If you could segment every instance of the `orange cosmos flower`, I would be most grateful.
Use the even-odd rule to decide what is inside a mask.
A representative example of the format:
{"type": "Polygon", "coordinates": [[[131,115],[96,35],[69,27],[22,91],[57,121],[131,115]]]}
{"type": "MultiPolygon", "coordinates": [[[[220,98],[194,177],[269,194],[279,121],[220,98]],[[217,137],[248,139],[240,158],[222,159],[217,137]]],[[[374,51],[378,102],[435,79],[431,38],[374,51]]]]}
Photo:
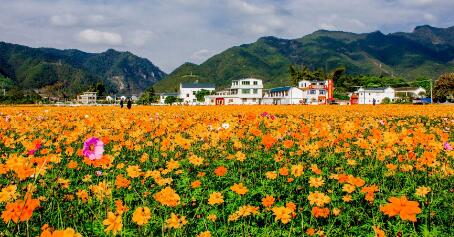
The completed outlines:
{"type": "Polygon", "coordinates": [[[112,212],[108,212],[107,217],[104,221],[103,219],[103,225],[107,226],[106,227],[104,231],[107,233],[112,232],[113,236],[117,234],[117,232],[121,231],[123,224],[122,226],[122,222],[121,215],[116,215],[112,212]]]}
{"type": "Polygon", "coordinates": [[[82,235],[81,234],[76,232],[75,230],[71,228],[67,228],[64,230],[56,230],[52,232],[50,228],[47,228],[43,230],[40,236],[41,237],[82,237],[82,235]]]}
{"type": "Polygon", "coordinates": [[[189,160],[189,162],[195,166],[199,166],[203,164],[204,159],[195,155],[191,155],[193,156],[190,156],[188,160],[189,160]]]}
{"type": "Polygon", "coordinates": [[[330,212],[328,208],[321,208],[316,206],[312,208],[312,215],[317,218],[321,217],[322,218],[326,218],[328,217],[330,212]]]}
{"type": "Polygon", "coordinates": [[[200,180],[196,180],[191,183],[191,187],[195,189],[196,188],[200,187],[201,185],[201,181],[200,180]]]}
{"type": "Polygon", "coordinates": [[[121,174],[119,174],[116,178],[115,184],[117,188],[117,189],[124,188],[128,188],[130,186],[131,182],[132,181],[130,181],[121,174]]]}
{"type": "Polygon", "coordinates": [[[78,190],[76,194],[76,195],[82,202],[83,203],[87,202],[89,197],[88,196],[88,192],[84,190],[78,190]]]}
{"type": "Polygon", "coordinates": [[[270,148],[272,147],[277,140],[277,139],[268,134],[262,137],[262,143],[265,147],[269,149],[270,148]]]}
{"type": "Polygon", "coordinates": [[[186,217],[184,216],[179,216],[173,213],[172,212],[170,218],[166,220],[166,225],[168,228],[172,228],[177,229],[187,224],[186,217]]]}
{"type": "Polygon", "coordinates": [[[233,184],[235,185],[231,186],[231,190],[240,195],[243,195],[247,193],[248,191],[247,187],[244,186],[243,183],[238,183],[240,184],[233,184]]]}
{"type": "Polygon", "coordinates": [[[227,172],[227,168],[224,166],[221,166],[217,167],[214,171],[215,175],[220,177],[225,175],[227,172]]]}
{"type": "Polygon", "coordinates": [[[123,204],[122,200],[116,200],[115,203],[116,208],[116,212],[120,215],[121,215],[129,210],[129,207],[123,204]]]}
{"type": "Polygon", "coordinates": [[[163,205],[171,207],[176,207],[180,202],[180,198],[178,194],[172,188],[168,187],[167,187],[162,190],[154,195],[153,196],[155,200],[159,202],[163,205]]]}
{"type": "Polygon", "coordinates": [[[401,198],[393,197],[389,198],[389,203],[386,204],[380,207],[380,211],[381,211],[385,214],[391,217],[398,215],[400,215],[401,219],[404,220],[408,220],[413,222],[417,222],[416,215],[417,214],[421,213],[421,209],[419,207],[419,203],[415,201],[409,201],[405,196],[399,197],[401,198]]]}
{"type": "Polygon", "coordinates": [[[129,166],[126,170],[128,174],[129,177],[133,178],[140,177],[142,174],[142,170],[141,172],[140,166],[136,165],[132,165],[134,166],[129,166]]]}
{"type": "Polygon", "coordinates": [[[288,176],[289,172],[287,167],[283,167],[279,169],[279,174],[283,176],[288,176]]]}
{"type": "Polygon", "coordinates": [[[431,190],[431,188],[430,187],[420,186],[422,187],[418,187],[416,190],[415,194],[420,197],[425,197],[431,190]]]}
{"type": "Polygon", "coordinates": [[[372,227],[375,233],[375,237],[386,237],[386,235],[384,231],[378,226],[374,226],[372,227]]]}
{"type": "Polygon", "coordinates": [[[2,214],[2,218],[5,223],[7,223],[11,220],[16,223],[20,221],[28,221],[31,217],[33,215],[33,211],[40,206],[40,201],[37,199],[32,199],[30,198],[25,201],[23,200],[18,200],[13,203],[10,203],[6,204],[6,207],[2,214]]]}
{"type": "Polygon", "coordinates": [[[344,184],[342,190],[345,192],[350,193],[354,192],[355,188],[355,186],[350,184],[344,184]]]}
{"type": "Polygon", "coordinates": [[[296,177],[300,177],[302,174],[304,170],[303,166],[300,164],[296,165],[292,165],[291,170],[292,175],[296,177]]]}
{"type": "Polygon", "coordinates": [[[213,205],[218,204],[222,204],[224,202],[222,193],[218,192],[213,192],[210,196],[208,200],[208,204],[213,205]]]}
{"type": "Polygon", "coordinates": [[[211,237],[211,235],[210,231],[206,231],[202,232],[199,234],[195,236],[197,237],[211,237]]]}
{"type": "Polygon", "coordinates": [[[274,180],[276,179],[278,175],[277,174],[275,171],[269,171],[265,173],[265,176],[268,178],[266,179],[274,180]]]}
{"type": "Polygon", "coordinates": [[[311,205],[315,205],[314,204],[320,207],[322,207],[326,204],[327,204],[331,201],[330,197],[326,195],[323,193],[317,191],[315,192],[310,192],[309,197],[308,195],[308,200],[309,200],[311,205]]]}
{"type": "Polygon", "coordinates": [[[318,175],[320,175],[322,172],[318,167],[316,164],[311,165],[311,168],[310,168],[312,172],[313,172],[318,175]]]}
{"type": "Polygon", "coordinates": [[[148,223],[151,218],[151,213],[149,208],[147,207],[139,207],[134,211],[132,219],[136,224],[140,226],[148,223]]]}
{"type": "Polygon", "coordinates": [[[275,202],[275,198],[272,196],[267,196],[264,198],[262,198],[262,202],[263,206],[267,207],[267,208],[271,207],[274,203],[275,202]]]}
{"type": "Polygon", "coordinates": [[[279,221],[280,220],[283,224],[287,224],[291,220],[291,216],[292,210],[289,209],[285,207],[276,207],[272,208],[273,213],[275,216],[275,221],[279,221]]]}
{"type": "Polygon", "coordinates": [[[294,143],[292,140],[286,140],[283,142],[283,146],[288,149],[292,147],[294,143]]]}
{"type": "Polygon", "coordinates": [[[217,216],[215,214],[212,214],[208,215],[207,219],[213,222],[215,222],[217,220],[217,216]]]}
{"type": "Polygon", "coordinates": [[[317,188],[324,185],[324,182],[323,177],[310,177],[309,180],[310,187],[315,187],[317,188]]]}
{"type": "Polygon", "coordinates": [[[18,194],[16,191],[17,191],[17,186],[15,185],[8,185],[1,190],[0,195],[0,203],[4,202],[8,202],[9,201],[14,200],[17,198],[18,194]]]}

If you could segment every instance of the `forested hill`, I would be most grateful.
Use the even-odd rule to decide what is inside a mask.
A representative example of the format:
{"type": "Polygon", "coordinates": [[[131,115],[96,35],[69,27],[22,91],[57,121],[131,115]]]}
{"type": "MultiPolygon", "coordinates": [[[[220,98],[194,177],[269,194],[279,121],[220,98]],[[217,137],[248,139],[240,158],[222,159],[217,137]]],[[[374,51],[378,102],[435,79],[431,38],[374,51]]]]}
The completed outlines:
{"type": "Polygon", "coordinates": [[[422,77],[436,78],[443,72],[454,71],[454,27],[446,28],[437,28],[429,26],[418,26],[410,33],[401,32],[388,34],[384,34],[378,31],[370,33],[360,34],[345,32],[320,30],[301,38],[288,40],[274,37],[264,37],[253,43],[230,48],[210,58],[200,65],[189,63],[184,64],[175,70],[164,79],[155,85],[155,89],[159,91],[172,91],[176,89],[179,83],[194,80],[192,77],[182,77],[191,73],[198,76],[199,82],[212,82],[219,86],[228,86],[233,79],[252,76],[264,79],[266,87],[285,85],[289,84],[289,76],[288,72],[290,64],[304,65],[314,70],[319,68],[325,70],[330,71],[340,66],[346,67],[348,75],[371,75],[397,77],[411,80],[422,77]]]}
{"type": "Polygon", "coordinates": [[[32,48],[20,45],[0,42],[0,77],[1,83],[18,88],[26,90],[37,90],[41,93],[57,96],[65,95],[72,96],[98,83],[104,84],[108,92],[118,92],[126,94],[132,94],[139,93],[163,78],[166,74],[147,59],[139,57],[129,52],[120,52],[110,49],[101,53],[88,53],[78,50],[71,49],[67,50],[61,50],[50,48],[32,48]]]}

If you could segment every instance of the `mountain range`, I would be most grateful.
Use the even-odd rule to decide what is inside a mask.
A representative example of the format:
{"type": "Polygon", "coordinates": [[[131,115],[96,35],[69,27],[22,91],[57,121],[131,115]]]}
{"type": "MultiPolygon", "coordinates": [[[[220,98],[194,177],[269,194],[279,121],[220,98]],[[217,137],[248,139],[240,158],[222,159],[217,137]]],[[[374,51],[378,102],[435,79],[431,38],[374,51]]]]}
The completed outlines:
{"type": "Polygon", "coordinates": [[[138,94],[166,76],[167,75],[147,59],[138,57],[129,52],[120,52],[110,49],[102,53],[88,53],[73,49],[65,50],[61,50],[50,48],[32,48],[20,45],[0,42],[0,80],[3,75],[3,83],[8,83],[23,89],[33,89],[41,94],[59,96],[63,93],[71,97],[97,83],[103,83],[108,92],[116,92],[124,94],[138,94]],[[5,78],[10,78],[7,82],[5,78]]]}
{"type": "Polygon", "coordinates": [[[384,34],[379,31],[360,34],[346,32],[321,30],[297,39],[283,39],[271,36],[259,38],[256,42],[232,47],[210,58],[201,64],[185,63],[167,75],[147,59],[141,58],[128,52],[120,52],[110,49],[101,53],[88,53],[73,49],[61,50],[50,48],[35,48],[2,42],[0,42],[0,83],[12,85],[23,89],[34,90],[42,94],[54,94],[58,92],[73,96],[101,81],[105,86],[108,93],[137,94],[153,85],[156,92],[177,91],[180,82],[210,82],[221,88],[229,86],[232,80],[247,77],[263,78],[266,87],[289,85],[289,65],[304,65],[313,70],[318,69],[329,71],[341,66],[346,67],[346,73],[350,75],[378,75],[403,78],[408,81],[423,77],[434,78],[445,72],[454,71],[454,27],[446,28],[437,28],[426,25],[416,27],[411,33],[401,32],[384,34]]]}
{"type": "Polygon", "coordinates": [[[446,28],[437,28],[425,25],[417,27],[410,33],[401,32],[388,34],[384,34],[379,31],[370,33],[358,34],[346,32],[320,30],[298,39],[282,39],[274,37],[263,37],[253,43],[232,47],[210,58],[199,65],[188,63],[183,64],[154,86],[157,91],[174,91],[180,82],[195,81],[216,83],[217,86],[224,87],[229,86],[231,80],[250,76],[264,79],[265,87],[289,85],[289,64],[304,65],[312,69],[320,69],[330,71],[341,66],[345,66],[349,75],[379,75],[403,78],[407,80],[412,80],[422,77],[436,78],[442,73],[454,70],[454,27],[446,28]]]}

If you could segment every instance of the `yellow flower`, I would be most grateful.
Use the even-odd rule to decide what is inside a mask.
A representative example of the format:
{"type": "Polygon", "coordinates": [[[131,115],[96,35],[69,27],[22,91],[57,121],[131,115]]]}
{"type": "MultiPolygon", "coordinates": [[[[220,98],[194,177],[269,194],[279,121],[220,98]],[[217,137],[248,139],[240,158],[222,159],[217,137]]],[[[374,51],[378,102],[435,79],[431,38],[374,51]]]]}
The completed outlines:
{"type": "Polygon", "coordinates": [[[137,207],[133,214],[132,220],[138,225],[143,225],[148,223],[151,217],[151,213],[149,208],[147,207],[137,207]]]}
{"type": "Polygon", "coordinates": [[[195,155],[193,155],[189,157],[189,162],[195,166],[199,166],[203,164],[204,159],[195,155]]]}
{"type": "Polygon", "coordinates": [[[141,166],[135,165],[131,166],[129,166],[126,170],[128,174],[129,177],[133,178],[140,177],[142,174],[140,167],[141,166]]]}
{"type": "Polygon", "coordinates": [[[187,224],[186,217],[184,216],[179,216],[173,213],[172,212],[170,218],[166,220],[166,225],[168,228],[172,228],[177,229],[181,227],[186,224],[187,224]]]}
{"type": "Polygon", "coordinates": [[[310,192],[308,199],[311,205],[315,205],[314,204],[320,207],[322,207],[326,204],[328,204],[331,200],[331,198],[323,193],[317,191],[315,192],[310,192]]]}
{"type": "Polygon", "coordinates": [[[168,187],[165,188],[153,196],[155,200],[159,202],[163,205],[171,207],[176,207],[180,202],[180,198],[178,194],[172,188],[168,187]]]}
{"type": "Polygon", "coordinates": [[[300,164],[296,165],[292,165],[291,167],[291,171],[292,175],[296,177],[300,177],[303,173],[304,168],[302,168],[304,167],[300,164]]]}
{"type": "Polygon", "coordinates": [[[277,174],[275,171],[268,171],[270,172],[266,172],[265,175],[267,178],[267,179],[274,180],[276,179],[278,175],[277,174]]]}
{"type": "Polygon", "coordinates": [[[322,177],[310,177],[309,180],[310,187],[316,187],[316,188],[324,185],[324,181],[322,177]]]}
{"type": "Polygon", "coordinates": [[[218,192],[213,192],[215,193],[210,194],[210,196],[208,200],[208,204],[213,205],[218,204],[222,204],[224,202],[222,193],[218,192]]]}
{"type": "Polygon", "coordinates": [[[103,226],[104,224],[106,226],[105,231],[106,233],[113,232],[111,233],[116,236],[117,232],[121,231],[122,227],[122,222],[121,215],[116,215],[112,212],[108,212],[107,217],[103,222],[103,226]]]}
{"type": "Polygon", "coordinates": [[[422,186],[417,188],[415,193],[417,196],[424,197],[430,192],[431,192],[431,188],[429,187],[422,186]]]}
{"type": "Polygon", "coordinates": [[[275,221],[279,221],[280,220],[283,224],[287,224],[291,219],[291,216],[292,210],[291,210],[286,207],[276,207],[272,208],[273,213],[275,216],[275,221]]]}
{"type": "Polygon", "coordinates": [[[230,189],[236,193],[240,195],[243,195],[247,193],[248,191],[247,187],[244,186],[243,183],[238,183],[240,184],[234,184],[230,189]]]}
{"type": "Polygon", "coordinates": [[[211,235],[210,231],[205,231],[203,232],[202,232],[195,237],[211,237],[211,235]]]}

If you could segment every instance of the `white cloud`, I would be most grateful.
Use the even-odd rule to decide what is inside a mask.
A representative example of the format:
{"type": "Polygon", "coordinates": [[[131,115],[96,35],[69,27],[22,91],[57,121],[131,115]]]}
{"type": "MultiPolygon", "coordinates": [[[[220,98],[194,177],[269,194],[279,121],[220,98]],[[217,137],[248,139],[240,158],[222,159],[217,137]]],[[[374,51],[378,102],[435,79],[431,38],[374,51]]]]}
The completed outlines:
{"type": "Polygon", "coordinates": [[[55,15],[51,16],[50,21],[52,25],[57,26],[73,26],[77,24],[79,20],[77,16],[70,14],[65,14],[63,15],[55,15]]]}
{"type": "Polygon", "coordinates": [[[191,55],[191,59],[192,59],[197,63],[198,63],[209,58],[209,57],[213,55],[213,51],[206,49],[202,49],[195,52],[191,55]]]}
{"type": "Polygon", "coordinates": [[[328,23],[322,23],[319,25],[320,29],[327,30],[336,30],[336,26],[332,24],[328,23]]]}
{"type": "Polygon", "coordinates": [[[153,39],[157,37],[156,36],[152,31],[146,30],[137,30],[132,34],[131,39],[132,44],[133,44],[140,47],[144,46],[148,43],[153,39]]]}
{"type": "Polygon", "coordinates": [[[122,44],[122,37],[121,35],[116,33],[110,32],[99,31],[91,29],[85,29],[77,34],[77,38],[80,42],[92,44],[111,45],[118,45],[122,44]]]}

